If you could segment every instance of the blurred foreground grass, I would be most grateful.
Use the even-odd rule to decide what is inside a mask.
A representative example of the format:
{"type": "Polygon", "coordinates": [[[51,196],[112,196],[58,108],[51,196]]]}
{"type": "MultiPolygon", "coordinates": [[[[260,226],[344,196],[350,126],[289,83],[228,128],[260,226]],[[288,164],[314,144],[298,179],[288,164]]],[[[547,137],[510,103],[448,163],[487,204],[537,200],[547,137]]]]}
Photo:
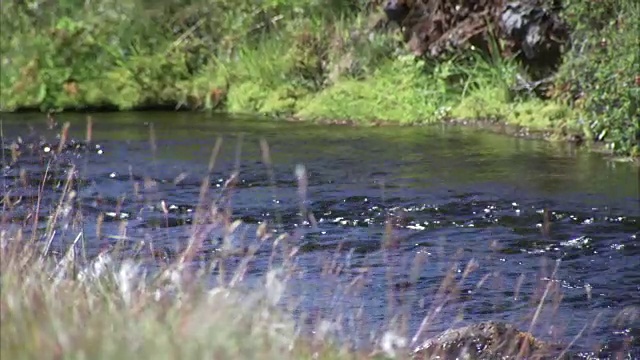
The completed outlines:
{"type": "Polygon", "coordinates": [[[179,258],[152,271],[143,259],[119,258],[113,253],[102,253],[91,261],[81,261],[75,244],[59,257],[25,238],[10,236],[4,230],[0,235],[2,261],[0,265],[0,325],[2,336],[0,355],[3,359],[117,359],[128,358],[163,359],[384,359],[381,355],[354,352],[325,339],[303,337],[292,316],[278,306],[289,274],[285,267],[274,267],[249,288],[241,279],[246,268],[239,267],[229,282],[211,286],[211,269],[216,266],[215,260],[197,270],[179,258]]]}

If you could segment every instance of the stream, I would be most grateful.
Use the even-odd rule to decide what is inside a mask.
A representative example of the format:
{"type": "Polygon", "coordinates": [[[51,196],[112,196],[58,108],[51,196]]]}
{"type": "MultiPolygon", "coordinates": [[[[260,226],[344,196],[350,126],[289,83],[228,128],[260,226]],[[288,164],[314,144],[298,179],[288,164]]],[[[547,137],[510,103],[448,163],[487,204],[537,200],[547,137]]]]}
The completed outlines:
{"type": "MultiPolygon", "coordinates": [[[[10,164],[9,143],[20,137],[26,142],[41,135],[53,143],[64,122],[70,122],[69,139],[86,138],[86,114],[60,114],[50,129],[44,114],[2,114],[3,156],[2,193],[21,198],[21,205],[4,210],[2,226],[17,226],[31,215],[43,177],[47,179],[40,205],[41,229],[61,195],[65,172],[55,168],[75,164],[77,197],[82,209],[81,226],[90,255],[123,236],[130,245],[151,238],[155,247],[171,253],[185,246],[211,155],[218,138],[223,140],[209,181],[213,199],[234,171],[239,171],[231,202],[234,219],[242,220],[248,238],[253,237],[259,224],[265,220],[290,234],[299,251],[295,259],[302,270],[287,291],[300,298],[299,311],[314,317],[342,318],[334,331],[337,336],[358,342],[384,327],[393,315],[404,314],[407,332],[413,335],[438,301],[436,292],[450,268],[458,282],[470,261],[475,268],[458,287],[456,300],[446,304],[425,330],[425,337],[452,326],[488,320],[508,321],[526,330],[542,296],[546,303],[531,331],[538,337],[574,344],[572,349],[587,353],[603,348],[602,357],[631,338],[631,358],[640,358],[640,193],[638,168],[630,164],[612,162],[569,145],[513,138],[461,127],[371,127],[327,126],[243,117],[163,112],[93,114],[91,141],[87,147],[62,153],[55,166],[47,168],[46,156],[25,151],[16,164],[10,164]],[[301,193],[296,174],[304,166],[307,184],[301,193]],[[271,168],[263,162],[267,145],[271,168]]],[[[247,277],[263,275],[269,264],[269,248],[259,251],[247,277]]],[[[219,244],[212,235],[202,252],[214,251],[219,244]]],[[[75,234],[62,228],[60,238],[73,239],[75,234]]]]}

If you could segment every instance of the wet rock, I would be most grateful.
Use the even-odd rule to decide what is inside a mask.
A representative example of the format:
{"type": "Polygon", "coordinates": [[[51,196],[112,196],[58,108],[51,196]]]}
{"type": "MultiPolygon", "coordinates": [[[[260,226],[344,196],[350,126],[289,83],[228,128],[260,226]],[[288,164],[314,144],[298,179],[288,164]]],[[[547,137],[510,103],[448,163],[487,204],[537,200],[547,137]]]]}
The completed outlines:
{"type": "Polygon", "coordinates": [[[492,39],[499,38],[505,46],[498,49],[501,56],[515,55],[530,71],[538,79],[549,75],[556,70],[561,62],[564,49],[570,34],[568,26],[559,16],[560,7],[555,0],[548,8],[546,2],[539,0],[524,0],[508,2],[501,0],[387,0],[382,7],[389,21],[394,22],[401,26],[405,40],[415,55],[437,58],[443,55],[473,47],[488,53],[496,52],[496,47],[492,45],[492,39]]]}
{"type": "Polygon", "coordinates": [[[571,354],[562,354],[564,347],[538,340],[529,333],[520,331],[510,324],[490,321],[445,331],[433,338],[429,339],[415,351],[413,359],[464,359],[468,360],[477,359],[489,360],[496,359],[557,359],[560,354],[564,355],[559,359],[571,359],[571,354]]]}

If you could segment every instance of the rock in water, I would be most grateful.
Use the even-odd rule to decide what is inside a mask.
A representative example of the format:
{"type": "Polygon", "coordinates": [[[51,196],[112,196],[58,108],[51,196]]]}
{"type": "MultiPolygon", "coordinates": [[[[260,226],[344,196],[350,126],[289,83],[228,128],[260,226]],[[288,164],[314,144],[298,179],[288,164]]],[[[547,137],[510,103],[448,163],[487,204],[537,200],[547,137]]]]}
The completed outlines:
{"type": "MultiPolygon", "coordinates": [[[[563,350],[562,346],[551,344],[537,339],[529,333],[520,331],[510,324],[490,321],[471,325],[455,329],[446,330],[437,336],[428,340],[414,352],[413,360],[432,359],[489,360],[498,359],[502,360],[511,359],[527,359],[532,360],[557,359],[563,350]]],[[[570,359],[568,354],[560,359],[570,359]]]]}

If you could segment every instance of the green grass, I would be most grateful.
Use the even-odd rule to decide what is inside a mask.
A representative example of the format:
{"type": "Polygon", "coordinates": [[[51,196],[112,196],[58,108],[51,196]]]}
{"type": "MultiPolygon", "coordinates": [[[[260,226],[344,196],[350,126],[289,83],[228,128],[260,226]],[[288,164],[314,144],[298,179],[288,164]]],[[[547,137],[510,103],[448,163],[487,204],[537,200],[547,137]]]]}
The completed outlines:
{"type": "Polygon", "coordinates": [[[454,119],[494,118],[512,125],[550,132],[560,139],[572,134],[605,143],[615,154],[637,156],[640,127],[640,88],[635,77],[640,76],[640,52],[629,50],[640,48],[640,6],[634,1],[571,1],[563,14],[573,27],[573,45],[560,69],[549,101],[509,93],[519,73],[525,73],[511,59],[489,59],[471,51],[438,63],[413,60],[394,31],[373,30],[382,13],[366,9],[365,2],[303,0],[298,2],[279,0],[263,2],[241,1],[167,0],[152,3],[142,0],[120,1],[116,7],[110,0],[88,2],[65,0],[30,10],[18,2],[2,2],[0,47],[3,69],[0,79],[0,111],[13,111],[22,109],[63,110],[106,107],[127,110],[158,106],[309,119],[348,120],[361,124],[383,121],[407,124],[421,124],[454,119]]]}
{"type": "MultiPolygon", "coordinates": [[[[366,123],[377,120],[410,123],[428,122],[433,121],[438,107],[445,104],[442,98],[445,94],[440,93],[438,88],[432,84],[422,83],[420,63],[406,65],[400,61],[394,61],[383,65],[369,78],[363,80],[347,79],[341,81],[317,94],[312,95],[300,104],[295,116],[311,119],[343,119],[366,123]]],[[[413,62],[413,59],[406,59],[407,62],[413,62]]]]}

